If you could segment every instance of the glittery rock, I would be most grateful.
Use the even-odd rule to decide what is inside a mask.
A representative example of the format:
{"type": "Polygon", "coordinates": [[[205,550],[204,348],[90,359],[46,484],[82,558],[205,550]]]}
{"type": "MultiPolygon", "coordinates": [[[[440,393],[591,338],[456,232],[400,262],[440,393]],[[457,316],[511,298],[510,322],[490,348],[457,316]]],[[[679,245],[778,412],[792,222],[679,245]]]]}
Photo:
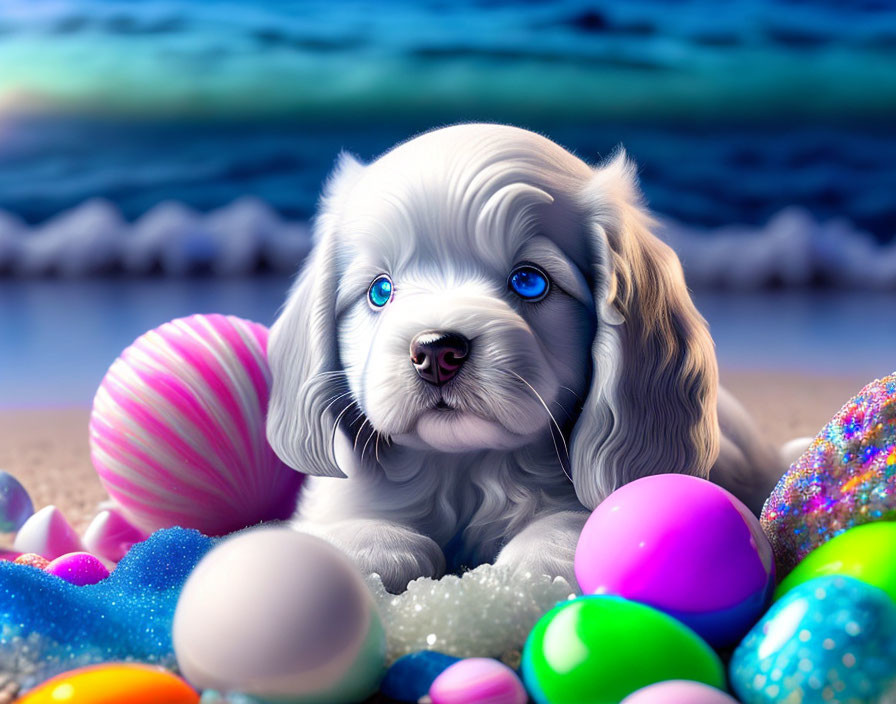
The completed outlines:
{"type": "Polygon", "coordinates": [[[784,576],[814,548],[850,528],[872,521],[892,517],[896,511],[896,373],[866,385],[855,397],[848,401],[818,435],[806,451],[780,480],[764,507],[761,522],[775,552],[779,577],[784,576]]]}

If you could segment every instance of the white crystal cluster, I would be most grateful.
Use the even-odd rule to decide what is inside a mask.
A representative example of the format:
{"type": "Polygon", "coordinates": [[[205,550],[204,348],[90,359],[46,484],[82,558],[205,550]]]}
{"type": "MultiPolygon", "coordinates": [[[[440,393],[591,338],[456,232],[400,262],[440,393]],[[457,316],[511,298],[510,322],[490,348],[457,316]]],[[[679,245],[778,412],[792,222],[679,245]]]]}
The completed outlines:
{"type": "Polygon", "coordinates": [[[449,575],[437,580],[422,578],[411,582],[406,592],[396,596],[385,591],[378,574],[369,575],[367,581],[380,609],[387,635],[388,659],[390,663],[403,655],[422,650],[432,650],[459,657],[496,657],[513,666],[518,664],[521,650],[530,631],[538,620],[558,603],[574,596],[574,591],[564,578],[513,574],[510,570],[492,565],[482,565],[460,576],[449,575]]]}

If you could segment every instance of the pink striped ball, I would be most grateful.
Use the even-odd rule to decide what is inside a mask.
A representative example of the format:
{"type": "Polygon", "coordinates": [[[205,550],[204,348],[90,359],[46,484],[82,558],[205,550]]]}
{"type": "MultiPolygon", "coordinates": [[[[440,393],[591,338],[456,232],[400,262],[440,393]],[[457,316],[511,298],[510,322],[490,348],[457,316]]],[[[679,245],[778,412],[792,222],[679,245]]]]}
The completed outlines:
{"type": "Polygon", "coordinates": [[[266,441],[265,425],[271,377],[266,354],[268,329],[259,324],[228,315],[195,315],[171,321],[141,336],[114,362],[102,382],[94,400],[90,424],[91,458],[103,485],[128,519],[145,532],[176,526],[196,529],[208,535],[221,535],[264,521],[284,519],[291,516],[304,475],[282,464],[266,441]]]}
{"type": "Polygon", "coordinates": [[[428,693],[432,704],[526,704],[528,697],[525,689],[519,678],[513,670],[499,661],[488,658],[468,658],[455,663],[442,672],[433,682],[428,693]]]}

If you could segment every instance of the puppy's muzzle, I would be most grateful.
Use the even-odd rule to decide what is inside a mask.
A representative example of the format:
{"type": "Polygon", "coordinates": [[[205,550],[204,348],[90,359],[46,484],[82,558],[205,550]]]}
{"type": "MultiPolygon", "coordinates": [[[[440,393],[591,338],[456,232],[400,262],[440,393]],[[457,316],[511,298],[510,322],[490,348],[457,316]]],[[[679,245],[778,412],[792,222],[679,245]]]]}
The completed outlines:
{"type": "Polygon", "coordinates": [[[417,373],[423,380],[436,386],[442,386],[455,377],[469,356],[470,348],[470,343],[468,339],[458,333],[439,331],[425,331],[415,336],[412,340],[410,346],[410,357],[417,373]]]}

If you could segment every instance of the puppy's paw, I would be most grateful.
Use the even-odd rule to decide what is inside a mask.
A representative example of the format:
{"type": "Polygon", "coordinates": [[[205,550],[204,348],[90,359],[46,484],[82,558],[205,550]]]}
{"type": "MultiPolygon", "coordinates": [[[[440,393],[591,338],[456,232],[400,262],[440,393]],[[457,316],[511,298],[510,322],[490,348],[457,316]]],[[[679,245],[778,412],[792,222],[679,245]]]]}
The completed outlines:
{"type": "Polygon", "coordinates": [[[574,566],[575,550],[579,535],[588,517],[587,513],[575,511],[564,511],[542,517],[534,521],[506,544],[497,557],[495,564],[510,569],[516,574],[546,575],[550,577],[563,577],[576,592],[580,592],[575,576],[574,566]]]}
{"type": "Polygon", "coordinates": [[[566,580],[572,589],[578,593],[580,592],[575,576],[574,561],[563,556],[558,556],[550,554],[534,554],[521,548],[517,544],[504,549],[495,561],[495,565],[510,569],[513,574],[521,577],[527,574],[534,576],[547,576],[552,578],[561,577],[566,580]]]}
{"type": "Polygon", "coordinates": [[[440,578],[445,572],[445,557],[440,547],[430,538],[395,523],[368,519],[357,519],[315,527],[314,532],[346,552],[365,574],[378,573],[387,591],[397,593],[404,591],[410,581],[422,577],[440,578]]]}

